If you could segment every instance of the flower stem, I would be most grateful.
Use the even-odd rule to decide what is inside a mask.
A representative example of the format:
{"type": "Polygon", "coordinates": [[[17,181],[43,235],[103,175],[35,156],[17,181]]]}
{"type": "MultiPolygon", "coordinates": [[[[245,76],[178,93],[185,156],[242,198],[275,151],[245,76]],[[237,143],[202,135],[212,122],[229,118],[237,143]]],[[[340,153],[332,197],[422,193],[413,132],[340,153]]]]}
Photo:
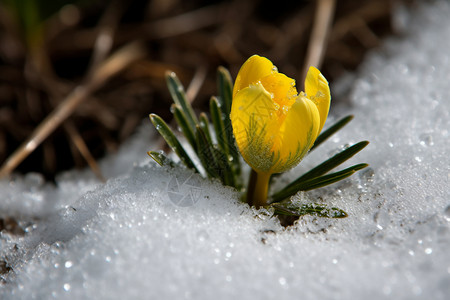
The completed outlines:
{"type": "Polygon", "coordinates": [[[257,208],[267,205],[267,198],[269,182],[271,175],[270,173],[258,173],[252,169],[250,176],[247,192],[247,202],[248,204],[257,208]]]}

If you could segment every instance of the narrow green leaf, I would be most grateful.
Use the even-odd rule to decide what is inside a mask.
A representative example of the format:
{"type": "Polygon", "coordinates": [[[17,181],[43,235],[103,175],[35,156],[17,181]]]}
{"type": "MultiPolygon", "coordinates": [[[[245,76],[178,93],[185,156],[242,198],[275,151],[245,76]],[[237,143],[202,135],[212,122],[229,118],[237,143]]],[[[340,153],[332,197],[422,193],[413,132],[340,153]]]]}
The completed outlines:
{"type": "Polygon", "coordinates": [[[277,203],[270,205],[275,209],[274,214],[279,215],[295,216],[299,217],[305,215],[311,215],[319,217],[334,218],[344,218],[348,216],[346,212],[341,209],[335,207],[331,207],[331,208],[326,205],[314,203],[302,204],[298,204],[289,202],[287,203],[277,203]]]}
{"type": "Polygon", "coordinates": [[[202,129],[205,134],[207,139],[208,139],[208,142],[212,144],[213,143],[212,140],[210,132],[209,124],[210,124],[209,120],[207,116],[203,111],[199,116],[199,125],[202,129]]]}
{"type": "Polygon", "coordinates": [[[225,128],[225,133],[226,141],[228,149],[229,159],[231,162],[232,168],[235,175],[237,178],[241,173],[241,167],[240,154],[236,146],[230,116],[229,114],[223,114],[223,121],[225,128]]]}
{"type": "Polygon", "coordinates": [[[175,164],[173,161],[161,152],[153,151],[148,151],[147,154],[156,162],[161,166],[167,165],[174,166],[175,164]]]}
{"type": "Polygon", "coordinates": [[[359,164],[337,172],[318,177],[305,181],[301,187],[301,190],[305,191],[319,188],[339,181],[344,179],[352,175],[357,171],[363,169],[369,165],[364,163],[363,164],[359,164]]]}
{"type": "Polygon", "coordinates": [[[236,179],[240,175],[241,171],[240,160],[240,156],[238,151],[235,145],[235,141],[230,116],[232,102],[232,98],[233,86],[231,75],[227,69],[223,67],[219,67],[217,72],[218,76],[218,87],[219,99],[220,107],[223,113],[223,124],[224,124],[226,140],[228,145],[228,152],[229,158],[232,162],[231,166],[236,179]]]}
{"type": "Polygon", "coordinates": [[[192,132],[195,132],[195,127],[198,123],[197,118],[191,105],[187,100],[184,88],[182,84],[174,72],[167,71],[166,74],[166,80],[169,91],[175,103],[180,106],[182,110],[186,115],[188,121],[192,132]]]}
{"type": "Polygon", "coordinates": [[[231,140],[231,141],[229,145],[229,149],[231,158],[231,163],[233,171],[235,178],[237,178],[240,176],[241,172],[241,166],[240,155],[235,145],[234,141],[234,137],[231,130],[231,134],[229,136],[231,140]]]}
{"type": "Polygon", "coordinates": [[[272,196],[272,203],[279,202],[293,195],[299,191],[305,191],[319,188],[337,182],[350,176],[357,171],[363,169],[369,165],[364,163],[362,164],[358,164],[337,172],[313,178],[309,180],[303,182],[299,182],[295,185],[293,185],[280,191],[276,193],[272,196]]]}
{"type": "Polygon", "coordinates": [[[230,73],[227,69],[221,66],[218,69],[217,74],[218,89],[219,97],[224,114],[229,115],[231,111],[233,85],[230,73]]]}
{"type": "Polygon", "coordinates": [[[235,175],[235,176],[239,176],[241,173],[241,167],[240,154],[236,146],[233,131],[232,122],[231,124],[230,114],[223,114],[224,118],[223,118],[225,129],[226,142],[228,146],[229,159],[231,160],[232,164],[233,171],[235,175]]]}
{"type": "Polygon", "coordinates": [[[177,138],[173,132],[168,126],[162,118],[155,114],[150,114],[150,119],[156,129],[161,135],[165,140],[169,146],[177,155],[184,164],[189,168],[194,169],[197,173],[198,170],[177,138]]]}
{"type": "Polygon", "coordinates": [[[172,104],[171,109],[177,122],[183,134],[194,150],[196,153],[197,151],[197,144],[195,140],[195,135],[192,129],[189,125],[186,115],[180,106],[176,104],[172,104]]]}
{"type": "Polygon", "coordinates": [[[332,135],[341,129],[353,119],[353,115],[349,115],[341,119],[320,134],[313,145],[310,150],[311,151],[318,146],[332,135]]]}
{"type": "Polygon", "coordinates": [[[198,144],[198,150],[199,148],[198,156],[209,177],[218,178],[226,185],[234,186],[234,182],[230,167],[227,162],[226,156],[219,150],[214,147],[208,140],[206,135],[201,127],[197,125],[196,136],[196,140],[198,144]]]}
{"type": "MultiPolygon", "coordinates": [[[[213,148],[216,153],[216,156],[220,158],[224,167],[222,167],[227,169],[226,174],[227,179],[226,184],[234,187],[239,188],[240,184],[236,185],[239,181],[240,167],[240,163],[239,158],[237,153],[233,153],[236,155],[236,159],[231,153],[231,158],[224,155],[225,154],[215,147],[213,146],[213,148]]],[[[205,134],[209,144],[214,145],[213,144],[212,139],[210,135],[209,122],[208,118],[205,113],[200,113],[200,126],[205,134]]],[[[228,144],[228,147],[232,146],[234,150],[234,144],[232,145],[228,144]]]]}
{"type": "Polygon", "coordinates": [[[205,134],[202,129],[198,126],[195,134],[196,136],[196,140],[198,149],[200,149],[198,156],[207,174],[211,178],[218,178],[218,164],[215,159],[214,154],[212,150],[212,144],[208,140],[205,134]]]}
{"type": "Polygon", "coordinates": [[[322,175],[333,169],[352,157],[367,146],[370,143],[367,141],[362,141],[342,151],[332,157],[309,171],[301,176],[291,183],[283,189],[288,189],[292,186],[298,185],[300,183],[322,175]]]}
{"type": "Polygon", "coordinates": [[[228,157],[219,149],[213,147],[213,152],[219,165],[219,171],[220,177],[219,177],[223,183],[223,184],[234,187],[237,187],[235,177],[233,173],[232,169],[229,163],[228,157]]]}
{"type": "Polygon", "coordinates": [[[229,154],[228,139],[227,139],[224,122],[223,120],[222,113],[223,113],[217,98],[216,97],[212,97],[210,101],[210,111],[211,117],[215,131],[216,136],[219,147],[225,154],[227,157],[229,154]]]}

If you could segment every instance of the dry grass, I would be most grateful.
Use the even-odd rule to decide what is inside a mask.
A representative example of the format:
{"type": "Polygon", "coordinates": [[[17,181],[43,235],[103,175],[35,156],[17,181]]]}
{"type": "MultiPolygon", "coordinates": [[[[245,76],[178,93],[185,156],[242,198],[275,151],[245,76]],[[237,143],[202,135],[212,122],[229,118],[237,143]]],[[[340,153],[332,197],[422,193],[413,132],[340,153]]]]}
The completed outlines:
{"type": "MultiPolygon", "coordinates": [[[[254,53],[269,57],[283,72],[301,82],[306,64],[322,65],[321,71],[332,81],[358,66],[367,50],[378,45],[381,37],[392,33],[391,19],[392,0],[368,0],[364,1],[336,0],[304,1],[292,6],[288,0],[270,1],[218,1],[205,7],[202,1],[161,0],[143,1],[103,1],[92,7],[78,8],[70,5],[46,21],[44,40],[36,47],[26,47],[13,18],[4,7],[0,7],[0,161],[3,165],[0,174],[9,175],[12,171],[44,173],[49,179],[62,170],[89,165],[101,179],[95,160],[106,153],[116,150],[150,112],[154,112],[168,119],[170,101],[164,78],[165,71],[169,69],[176,72],[188,89],[189,97],[195,98],[194,107],[204,110],[211,95],[216,94],[215,75],[217,66],[224,65],[235,75],[243,61],[254,53]]],[[[149,149],[156,148],[149,143],[149,149]]]]}

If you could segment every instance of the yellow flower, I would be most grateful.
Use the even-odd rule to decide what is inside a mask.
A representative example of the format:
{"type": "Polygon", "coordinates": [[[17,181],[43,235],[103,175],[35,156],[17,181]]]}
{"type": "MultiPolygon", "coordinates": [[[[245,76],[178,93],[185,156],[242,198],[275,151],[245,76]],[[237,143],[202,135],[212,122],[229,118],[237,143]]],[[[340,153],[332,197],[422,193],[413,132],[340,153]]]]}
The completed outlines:
{"type": "Polygon", "coordinates": [[[270,177],[270,174],[283,172],[297,165],[312,147],[326,120],[330,105],[330,92],[327,80],[316,68],[310,67],[305,82],[305,92],[298,93],[295,87],[295,81],[278,71],[271,61],[255,54],[245,62],[238,73],[234,86],[232,107],[230,116],[237,145],[243,157],[256,173],[270,177]]]}

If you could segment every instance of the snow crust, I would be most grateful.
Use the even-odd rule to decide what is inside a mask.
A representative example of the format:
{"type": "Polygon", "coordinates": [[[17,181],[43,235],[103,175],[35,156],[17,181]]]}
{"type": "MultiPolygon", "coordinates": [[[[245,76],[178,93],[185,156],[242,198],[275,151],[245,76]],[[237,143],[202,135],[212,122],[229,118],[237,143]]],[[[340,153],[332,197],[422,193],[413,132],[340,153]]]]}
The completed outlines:
{"type": "Polygon", "coordinates": [[[450,174],[449,141],[450,119],[450,53],[450,3],[436,0],[411,13],[402,11],[400,15],[407,29],[403,36],[386,40],[382,48],[371,53],[358,74],[351,74],[350,104],[334,108],[333,116],[354,114],[355,118],[348,126],[316,150],[298,167],[279,178],[278,186],[338,151],[342,144],[368,140],[372,143],[349,163],[368,162],[371,166],[345,181],[322,189],[297,195],[301,201],[323,201],[343,209],[349,214],[349,218],[336,220],[303,217],[293,227],[285,229],[266,211],[255,211],[240,202],[238,192],[182,168],[163,168],[150,161],[145,152],[154,148],[156,138],[147,121],[136,136],[116,155],[103,160],[101,168],[110,179],[103,185],[88,172],[73,171],[59,176],[56,186],[44,182],[38,173],[0,181],[0,217],[15,217],[26,233],[19,235],[3,230],[0,234],[0,257],[11,270],[1,273],[0,299],[228,299],[235,297],[242,299],[446,299],[450,293],[450,174]]]}

